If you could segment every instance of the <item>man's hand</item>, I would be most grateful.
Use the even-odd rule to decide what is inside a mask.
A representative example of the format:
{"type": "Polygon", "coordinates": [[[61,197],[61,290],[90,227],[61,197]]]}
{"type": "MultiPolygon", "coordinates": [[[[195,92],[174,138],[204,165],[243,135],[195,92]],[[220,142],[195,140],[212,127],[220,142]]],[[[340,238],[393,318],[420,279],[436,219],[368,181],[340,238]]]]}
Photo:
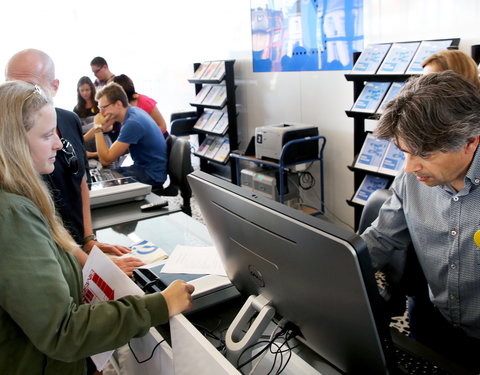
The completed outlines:
{"type": "Polygon", "coordinates": [[[131,277],[132,275],[133,270],[141,266],[145,265],[140,259],[132,257],[116,258],[118,257],[110,257],[110,258],[127,276],[131,277]]]}
{"type": "Polygon", "coordinates": [[[94,120],[94,124],[97,125],[105,125],[107,121],[107,117],[102,114],[103,113],[99,113],[95,115],[94,120]]]}
{"type": "Polygon", "coordinates": [[[127,247],[119,245],[115,245],[104,243],[99,242],[94,240],[91,240],[86,243],[83,248],[87,254],[90,253],[91,249],[95,244],[101,251],[105,253],[109,253],[120,256],[124,254],[128,253],[132,250],[131,249],[127,247]]]}
{"type": "Polygon", "coordinates": [[[175,280],[162,292],[168,307],[169,317],[173,316],[191,308],[192,304],[192,297],[191,295],[195,289],[193,285],[181,280],[175,280]]]}
{"type": "Polygon", "coordinates": [[[103,132],[108,132],[112,130],[114,123],[114,122],[110,113],[104,116],[102,113],[98,113],[94,118],[94,124],[97,125],[101,125],[103,132]]]}

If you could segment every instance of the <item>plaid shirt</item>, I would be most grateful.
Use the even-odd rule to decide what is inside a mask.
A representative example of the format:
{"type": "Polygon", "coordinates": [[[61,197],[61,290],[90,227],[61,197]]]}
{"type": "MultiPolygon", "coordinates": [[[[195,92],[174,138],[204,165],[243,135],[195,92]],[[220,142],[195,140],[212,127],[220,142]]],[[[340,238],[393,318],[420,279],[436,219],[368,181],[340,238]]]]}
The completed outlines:
{"type": "Polygon", "coordinates": [[[387,263],[394,252],[403,251],[412,242],[428,283],[431,300],[444,316],[453,326],[462,328],[467,334],[480,339],[480,248],[474,243],[474,233],[480,230],[480,152],[478,148],[465,179],[465,187],[458,193],[449,186],[442,185],[430,187],[418,181],[414,175],[401,172],[394,181],[391,188],[393,195],[383,206],[376,221],[361,235],[367,244],[375,269],[381,268],[387,263]]]}

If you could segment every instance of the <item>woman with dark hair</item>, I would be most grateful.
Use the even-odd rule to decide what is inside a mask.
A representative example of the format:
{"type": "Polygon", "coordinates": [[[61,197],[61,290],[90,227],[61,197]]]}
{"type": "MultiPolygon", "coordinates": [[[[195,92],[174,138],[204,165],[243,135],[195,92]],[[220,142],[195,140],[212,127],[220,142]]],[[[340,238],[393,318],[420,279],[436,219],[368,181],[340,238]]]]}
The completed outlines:
{"type": "MultiPolygon", "coordinates": [[[[79,116],[82,123],[82,133],[85,134],[92,128],[94,116],[99,112],[98,105],[95,99],[96,90],[94,85],[90,78],[86,76],[82,76],[77,83],[77,104],[74,108],[73,111],[79,116]]],[[[96,152],[95,143],[91,141],[87,141],[85,145],[88,157],[96,157],[96,152]]]]}
{"type": "Polygon", "coordinates": [[[169,134],[167,130],[166,123],[162,115],[156,105],[157,104],[155,100],[147,96],[142,94],[138,94],[135,90],[133,82],[127,75],[121,74],[113,78],[113,82],[119,84],[124,90],[127,95],[128,100],[130,105],[137,107],[142,109],[149,114],[156,123],[162,132],[162,133],[166,139],[169,134]]]}
{"type": "Polygon", "coordinates": [[[97,103],[95,99],[96,90],[94,85],[90,78],[86,76],[82,76],[79,80],[77,84],[77,104],[73,110],[80,118],[82,120],[82,124],[91,123],[94,117],[99,111],[97,103]],[[87,118],[92,117],[92,120],[87,118]]]}

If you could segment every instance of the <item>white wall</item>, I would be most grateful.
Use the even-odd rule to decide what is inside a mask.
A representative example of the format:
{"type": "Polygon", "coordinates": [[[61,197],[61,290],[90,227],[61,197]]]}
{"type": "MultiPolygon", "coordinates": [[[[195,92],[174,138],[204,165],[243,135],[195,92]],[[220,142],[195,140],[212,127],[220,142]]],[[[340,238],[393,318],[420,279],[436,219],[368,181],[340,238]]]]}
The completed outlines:
{"type": "MultiPolygon", "coordinates": [[[[353,120],[346,117],[344,111],[352,105],[352,84],[346,81],[343,72],[252,73],[250,29],[250,2],[246,0],[187,0],[183,1],[143,0],[133,2],[125,0],[84,1],[54,0],[35,1],[18,0],[14,2],[4,1],[0,5],[2,45],[0,52],[0,70],[12,54],[21,49],[31,47],[42,49],[53,57],[61,84],[56,100],[58,106],[71,109],[76,103],[76,82],[81,75],[92,75],[88,63],[97,54],[106,58],[113,73],[125,73],[134,80],[137,90],[156,99],[163,114],[168,118],[171,112],[189,108],[188,101],[193,95],[193,87],[185,80],[192,72],[192,62],[215,59],[236,59],[237,98],[241,139],[246,140],[257,126],[285,122],[298,122],[318,125],[321,133],[327,137],[325,160],[326,202],[328,209],[345,221],[353,224],[353,210],[344,203],[353,194],[353,177],[346,167],[352,160],[352,132],[353,120]]],[[[480,43],[478,24],[480,17],[480,2],[473,0],[364,0],[366,43],[388,41],[400,41],[450,37],[462,37],[461,49],[469,53],[471,44],[480,43]]]]}
{"type": "Polygon", "coordinates": [[[470,54],[470,45],[480,43],[480,34],[478,24],[480,12],[480,2],[476,0],[365,0],[365,21],[364,25],[366,41],[372,43],[384,41],[399,41],[461,37],[460,49],[470,54]]]}

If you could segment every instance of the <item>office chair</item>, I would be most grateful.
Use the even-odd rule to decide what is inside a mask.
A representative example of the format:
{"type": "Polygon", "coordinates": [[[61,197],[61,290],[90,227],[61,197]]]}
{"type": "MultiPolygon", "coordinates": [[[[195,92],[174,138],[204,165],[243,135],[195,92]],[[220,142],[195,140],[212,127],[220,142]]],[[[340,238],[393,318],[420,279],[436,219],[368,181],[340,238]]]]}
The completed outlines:
{"type": "MultiPolygon", "coordinates": [[[[386,285],[380,289],[380,293],[386,302],[386,307],[390,316],[396,316],[403,315],[405,311],[406,299],[413,300],[417,304],[426,305],[431,304],[428,295],[428,290],[427,283],[415,252],[414,247],[410,245],[405,255],[402,251],[394,254],[390,262],[381,270],[385,276],[386,285]],[[400,268],[400,272],[396,271],[400,268]]],[[[378,216],[379,211],[385,201],[391,197],[392,191],[385,189],[378,189],[371,194],[367,201],[360,218],[357,233],[360,234],[364,232],[378,216]]],[[[415,320],[410,311],[409,313],[409,320],[415,320]]]]}
{"type": "Polygon", "coordinates": [[[391,190],[383,189],[378,189],[371,194],[366,203],[363,210],[360,218],[357,232],[360,234],[364,232],[373,222],[377,218],[380,209],[383,204],[392,194],[391,190]]]}
{"type": "Polygon", "coordinates": [[[179,190],[183,200],[183,205],[181,206],[181,210],[190,216],[192,215],[190,203],[192,192],[187,179],[187,175],[193,171],[193,168],[191,162],[191,155],[190,144],[187,140],[177,137],[174,135],[170,135],[167,139],[168,161],[168,173],[170,180],[170,185],[175,187],[179,190]]]}
{"type": "Polygon", "coordinates": [[[198,119],[198,115],[196,111],[189,111],[187,112],[179,112],[171,114],[170,123],[170,134],[177,136],[182,136],[189,135],[193,133],[193,127],[198,119]]]}

